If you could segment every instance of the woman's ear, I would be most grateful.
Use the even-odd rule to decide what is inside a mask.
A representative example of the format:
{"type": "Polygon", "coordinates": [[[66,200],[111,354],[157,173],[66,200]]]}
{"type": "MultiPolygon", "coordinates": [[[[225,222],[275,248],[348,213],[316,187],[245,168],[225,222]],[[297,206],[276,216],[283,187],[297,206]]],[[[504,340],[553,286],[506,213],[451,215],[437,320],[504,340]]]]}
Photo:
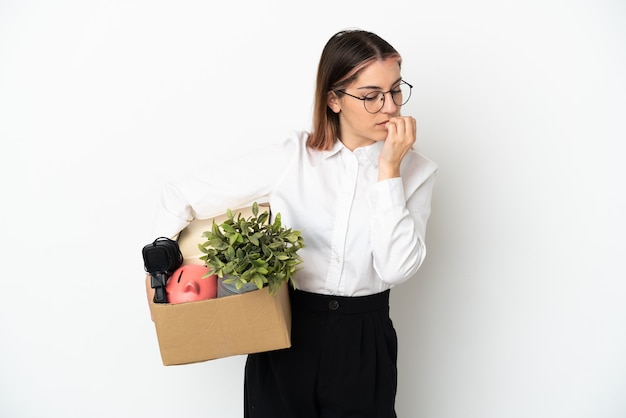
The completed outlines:
{"type": "Polygon", "coordinates": [[[339,102],[339,99],[334,91],[329,91],[327,97],[327,104],[330,109],[335,113],[339,113],[341,109],[339,102]]]}

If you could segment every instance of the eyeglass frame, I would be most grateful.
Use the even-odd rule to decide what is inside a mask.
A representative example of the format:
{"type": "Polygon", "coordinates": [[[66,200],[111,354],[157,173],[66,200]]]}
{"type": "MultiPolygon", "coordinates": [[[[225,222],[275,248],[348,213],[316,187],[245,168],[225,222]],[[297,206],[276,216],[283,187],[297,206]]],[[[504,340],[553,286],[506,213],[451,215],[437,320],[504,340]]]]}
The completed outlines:
{"type": "Polygon", "coordinates": [[[394,89],[385,92],[381,91],[373,91],[367,94],[369,95],[373,93],[382,94],[383,99],[382,104],[379,109],[375,112],[371,112],[368,110],[366,105],[367,95],[363,97],[359,97],[351,94],[344,90],[335,89],[334,91],[344,94],[359,100],[363,102],[366,111],[371,114],[375,114],[379,112],[383,109],[385,102],[387,93],[392,93],[391,95],[392,101],[396,106],[400,107],[407,103],[411,96],[413,85],[412,85],[404,80],[400,80],[398,87],[402,85],[402,84],[406,84],[409,88],[409,97],[401,104],[397,104],[394,99],[393,93],[394,89]]]}

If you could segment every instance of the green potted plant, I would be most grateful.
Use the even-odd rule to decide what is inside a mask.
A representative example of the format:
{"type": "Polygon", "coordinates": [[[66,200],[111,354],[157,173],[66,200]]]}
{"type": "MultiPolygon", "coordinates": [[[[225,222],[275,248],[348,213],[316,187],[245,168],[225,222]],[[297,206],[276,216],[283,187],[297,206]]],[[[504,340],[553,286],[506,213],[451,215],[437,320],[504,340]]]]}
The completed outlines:
{"type": "Polygon", "coordinates": [[[268,210],[259,214],[259,205],[255,201],[252,206],[252,215],[246,218],[239,213],[235,216],[231,209],[227,209],[227,218],[220,224],[213,222],[211,231],[205,231],[202,236],[207,240],[198,246],[203,254],[200,258],[209,269],[207,276],[215,274],[218,278],[218,296],[259,289],[268,286],[270,294],[275,294],[284,283],[294,284],[292,278],[302,260],[297,251],[305,245],[300,231],[284,227],[281,223],[281,216],[278,212],[271,223],[268,210]],[[224,291],[223,285],[227,285],[228,290],[224,291]]]}

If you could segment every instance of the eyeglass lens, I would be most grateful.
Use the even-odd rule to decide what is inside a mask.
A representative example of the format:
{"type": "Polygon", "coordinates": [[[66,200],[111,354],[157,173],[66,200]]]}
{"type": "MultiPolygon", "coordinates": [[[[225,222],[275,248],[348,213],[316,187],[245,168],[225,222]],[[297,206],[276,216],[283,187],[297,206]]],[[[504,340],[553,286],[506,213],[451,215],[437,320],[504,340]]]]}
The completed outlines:
{"type": "MultiPolygon", "coordinates": [[[[363,100],[366,110],[371,113],[376,113],[382,109],[386,98],[386,94],[380,91],[374,91],[364,96],[364,100],[363,100]]],[[[411,95],[411,88],[407,83],[402,83],[397,87],[396,87],[389,92],[394,103],[398,106],[404,105],[409,99],[411,95]]]]}

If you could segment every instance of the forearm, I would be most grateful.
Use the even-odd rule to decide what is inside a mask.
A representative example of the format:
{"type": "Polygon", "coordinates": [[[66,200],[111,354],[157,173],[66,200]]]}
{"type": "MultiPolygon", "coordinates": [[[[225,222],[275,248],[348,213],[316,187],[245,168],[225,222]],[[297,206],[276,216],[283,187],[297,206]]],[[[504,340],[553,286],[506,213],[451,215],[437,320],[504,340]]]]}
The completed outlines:
{"type": "Polygon", "coordinates": [[[370,190],[371,230],[371,243],[374,267],[383,281],[392,284],[399,284],[414,275],[424,261],[426,253],[425,237],[427,220],[430,214],[430,205],[434,176],[432,176],[411,193],[409,199],[405,198],[404,184],[402,178],[391,179],[385,182],[380,182],[370,190]]]}

